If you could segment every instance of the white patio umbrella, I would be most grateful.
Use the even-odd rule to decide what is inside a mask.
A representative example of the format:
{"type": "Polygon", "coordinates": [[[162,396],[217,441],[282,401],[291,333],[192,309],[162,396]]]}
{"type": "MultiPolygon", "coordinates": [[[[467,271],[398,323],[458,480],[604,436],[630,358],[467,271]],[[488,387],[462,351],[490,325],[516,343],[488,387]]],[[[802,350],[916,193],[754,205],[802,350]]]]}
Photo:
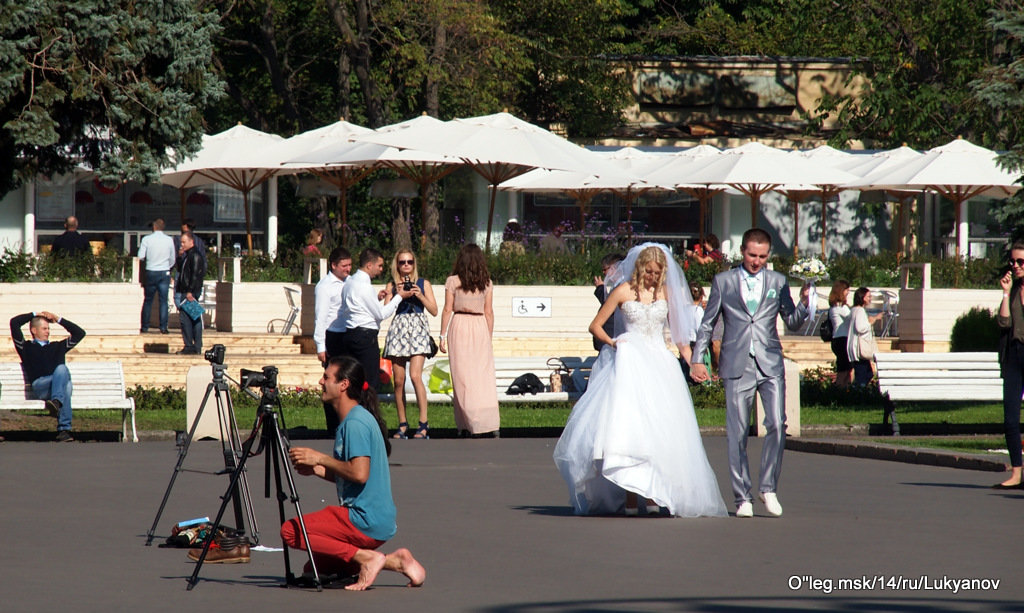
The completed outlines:
{"type": "MultiPolygon", "coordinates": [[[[323,172],[339,172],[334,169],[349,168],[351,172],[361,171],[360,178],[378,168],[389,168],[419,185],[421,197],[421,215],[423,230],[421,238],[421,248],[426,241],[427,192],[429,185],[450,174],[463,162],[459,159],[423,151],[398,148],[360,140],[333,144],[289,159],[288,165],[307,165],[311,168],[319,168],[323,172]]],[[[446,123],[425,114],[412,119],[382,127],[375,130],[365,130],[359,136],[374,132],[379,133],[399,132],[408,129],[422,129],[435,128],[446,123]]]]}
{"type": "Polygon", "coordinates": [[[1003,169],[998,165],[995,152],[959,138],[945,145],[934,148],[917,158],[908,161],[885,173],[874,173],[869,177],[851,182],[848,186],[866,190],[875,189],[893,190],[924,189],[936,192],[954,202],[956,213],[956,258],[961,258],[962,219],[961,204],[973,197],[984,196],[1003,198],[1011,196],[1020,189],[1019,176],[1003,169]]]}
{"type": "Polygon", "coordinates": [[[709,158],[707,163],[703,163],[685,178],[685,182],[709,185],[728,185],[749,196],[751,203],[751,226],[757,226],[757,211],[760,197],[763,193],[775,190],[778,186],[786,184],[825,185],[839,185],[855,179],[850,174],[809,160],[787,155],[786,152],[751,141],[742,146],[724,151],[720,156],[709,158]]]}
{"type": "Polygon", "coordinates": [[[406,149],[413,149],[460,159],[488,181],[490,188],[490,198],[486,244],[489,250],[497,185],[534,168],[570,170],[594,174],[616,174],[615,170],[603,158],[548,131],[506,113],[452,120],[435,126],[414,127],[362,136],[360,140],[406,149]]]}
{"type": "Polygon", "coordinates": [[[314,159],[318,152],[353,145],[351,139],[357,135],[372,132],[371,129],[348,122],[342,119],[335,123],[298,134],[287,139],[278,145],[275,154],[284,168],[300,172],[311,172],[338,189],[341,214],[342,242],[346,243],[348,229],[347,218],[347,191],[371,172],[373,168],[356,165],[329,165],[322,163],[292,163],[293,159],[309,157],[314,159]]]}
{"type": "MultiPolygon", "coordinates": [[[[793,242],[794,258],[799,257],[799,207],[800,203],[816,195],[820,195],[821,203],[821,256],[826,258],[827,208],[828,198],[835,195],[841,190],[832,185],[819,186],[815,185],[791,185],[787,184],[778,186],[775,191],[786,196],[793,204],[794,222],[793,242]]],[[[826,145],[809,150],[799,150],[791,152],[787,155],[796,156],[829,167],[837,168],[843,163],[852,158],[852,154],[846,153],[826,145]]]]}
{"type": "MultiPolygon", "coordinates": [[[[839,163],[838,168],[859,176],[864,181],[873,182],[875,176],[883,176],[887,173],[913,159],[921,157],[922,153],[907,146],[903,145],[896,148],[877,152],[869,155],[853,155],[850,159],[839,163]]],[[[908,206],[912,201],[922,190],[889,189],[884,191],[895,199],[899,204],[896,234],[904,242],[903,248],[909,251],[911,234],[909,224],[908,206]]]]}
{"type": "MultiPolygon", "coordinates": [[[[611,152],[599,152],[620,170],[615,174],[607,173],[601,176],[580,172],[539,168],[530,171],[499,184],[498,189],[505,191],[543,193],[561,193],[575,200],[580,213],[580,231],[585,231],[586,224],[585,215],[590,203],[594,197],[602,192],[611,192],[627,201],[627,210],[631,211],[632,203],[642,194],[653,189],[673,190],[672,186],[658,186],[629,171],[638,160],[645,159],[654,155],[641,152],[637,155],[619,150],[611,152]]],[[[632,215],[627,211],[627,218],[632,215]]]]}
{"type": "Polygon", "coordinates": [[[248,249],[252,251],[251,213],[249,207],[249,193],[272,176],[290,173],[294,171],[281,168],[279,161],[273,153],[275,146],[283,140],[280,136],[255,130],[240,124],[230,129],[211,136],[205,134],[202,138],[202,147],[196,155],[182,161],[174,167],[162,173],[161,178],[162,183],[184,189],[214,182],[223,184],[242,193],[248,249]]]}
{"type": "Polygon", "coordinates": [[[721,154],[721,150],[712,146],[701,144],[664,157],[647,161],[646,165],[639,167],[636,171],[649,181],[661,185],[672,185],[677,189],[689,194],[699,201],[699,241],[704,242],[707,211],[713,196],[726,190],[726,185],[693,184],[683,181],[701,163],[706,163],[712,158],[721,154]]]}

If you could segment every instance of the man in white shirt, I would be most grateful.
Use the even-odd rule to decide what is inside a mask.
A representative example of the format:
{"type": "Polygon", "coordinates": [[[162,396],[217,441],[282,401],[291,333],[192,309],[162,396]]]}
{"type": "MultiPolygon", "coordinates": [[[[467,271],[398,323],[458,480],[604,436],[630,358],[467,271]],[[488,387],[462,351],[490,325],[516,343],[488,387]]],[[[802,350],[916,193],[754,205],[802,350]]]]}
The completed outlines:
{"type": "Polygon", "coordinates": [[[153,232],[141,240],[137,257],[143,261],[142,270],[142,282],[144,290],[144,298],[141,316],[141,325],[140,332],[144,333],[148,332],[154,295],[158,298],[159,326],[161,334],[168,334],[168,292],[170,280],[170,270],[174,266],[177,254],[173,239],[169,236],[163,233],[164,221],[159,218],[152,222],[153,232]]]}
{"type": "MultiPolygon", "coordinates": [[[[343,247],[337,247],[330,253],[329,260],[330,271],[315,286],[315,324],[313,336],[319,361],[325,365],[329,359],[342,353],[341,344],[345,329],[344,324],[340,319],[340,312],[342,301],[342,290],[350,274],[352,263],[351,253],[343,247]]],[[[325,403],[324,407],[326,423],[329,433],[333,434],[339,424],[337,413],[333,406],[325,403]]]]}
{"type": "Polygon", "coordinates": [[[383,272],[383,256],[379,251],[369,248],[363,250],[359,259],[360,265],[359,270],[348,278],[342,290],[342,301],[341,310],[338,318],[345,329],[342,341],[342,354],[351,356],[359,361],[367,374],[367,381],[374,390],[379,388],[379,368],[380,350],[378,340],[378,334],[381,321],[393,315],[402,299],[413,295],[413,291],[406,291],[401,287],[397,288],[397,295],[385,306],[381,307],[381,300],[386,296],[385,291],[375,292],[372,286],[372,280],[383,272]]]}

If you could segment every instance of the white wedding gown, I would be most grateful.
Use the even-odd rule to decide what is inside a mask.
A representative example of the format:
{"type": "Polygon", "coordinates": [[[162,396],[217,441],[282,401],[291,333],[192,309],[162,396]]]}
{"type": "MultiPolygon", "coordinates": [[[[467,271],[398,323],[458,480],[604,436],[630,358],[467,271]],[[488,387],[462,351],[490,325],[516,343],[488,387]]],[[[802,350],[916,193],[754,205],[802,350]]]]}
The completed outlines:
{"type": "Polygon", "coordinates": [[[678,361],[667,348],[663,336],[668,314],[667,302],[660,300],[649,304],[632,301],[623,303],[621,307],[626,332],[617,337],[617,348],[605,347],[593,367],[587,390],[574,407],[554,452],[554,460],[568,486],[571,504],[577,514],[610,514],[623,512],[627,490],[655,501],[676,517],[727,516],[727,511],[703,446],[691,398],[678,361]]]}

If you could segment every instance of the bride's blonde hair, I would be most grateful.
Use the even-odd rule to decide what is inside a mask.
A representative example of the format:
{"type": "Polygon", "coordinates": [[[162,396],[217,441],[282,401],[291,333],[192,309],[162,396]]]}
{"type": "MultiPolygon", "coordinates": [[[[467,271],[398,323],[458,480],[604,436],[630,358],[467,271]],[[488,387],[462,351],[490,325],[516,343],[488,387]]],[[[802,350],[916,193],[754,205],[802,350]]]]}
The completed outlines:
{"type": "Polygon", "coordinates": [[[638,254],[631,279],[631,286],[634,291],[638,291],[641,285],[643,273],[646,265],[653,262],[660,266],[661,271],[656,280],[654,288],[654,296],[657,297],[658,292],[662,290],[665,280],[667,265],[666,257],[663,251],[659,248],[655,246],[651,246],[644,249],[638,254]]]}

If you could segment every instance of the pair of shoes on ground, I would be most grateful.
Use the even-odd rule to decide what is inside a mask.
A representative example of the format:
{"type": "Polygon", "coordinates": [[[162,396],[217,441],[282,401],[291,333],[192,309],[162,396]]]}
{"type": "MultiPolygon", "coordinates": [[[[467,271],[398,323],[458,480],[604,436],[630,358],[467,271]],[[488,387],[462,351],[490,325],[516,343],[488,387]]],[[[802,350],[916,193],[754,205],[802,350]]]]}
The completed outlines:
{"type": "MultiPolygon", "coordinates": [[[[140,328],[140,333],[144,334],[149,333],[149,328],[140,328]]],[[[159,330],[160,334],[169,334],[169,330],[167,329],[161,329],[159,330]]]]}
{"type": "MultiPolygon", "coordinates": [[[[247,537],[223,536],[215,539],[207,553],[204,563],[217,564],[249,563],[251,558],[251,551],[249,542],[247,537]]],[[[202,555],[203,547],[189,549],[188,558],[194,561],[198,561],[202,555]]]]}
{"type": "Polygon", "coordinates": [[[1024,489],[1024,481],[1016,484],[1009,484],[999,483],[992,486],[992,489],[999,490],[1013,490],[1024,489]]]}
{"type": "Polygon", "coordinates": [[[55,438],[55,442],[72,442],[75,440],[71,434],[70,430],[60,430],[57,434],[55,438]]]}
{"type": "MultiPolygon", "coordinates": [[[[773,492],[763,492],[759,494],[759,498],[765,505],[766,509],[770,515],[777,517],[781,516],[783,512],[782,507],[778,500],[777,495],[773,492]]],[[[751,501],[747,500],[742,502],[737,508],[736,513],[736,517],[741,518],[748,518],[753,517],[753,506],[751,501]]]]}
{"type": "Polygon", "coordinates": [[[391,437],[394,439],[429,439],[429,423],[420,421],[418,428],[414,434],[410,436],[409,431],[409,426],[408,422],[401,422],[396,433],[391,437]]]}
{"type": "Polygon", "coordinates": [[[175,353],[178,355],[199,355],[200,351],[196,349],[183,348],[175,353]]]}

